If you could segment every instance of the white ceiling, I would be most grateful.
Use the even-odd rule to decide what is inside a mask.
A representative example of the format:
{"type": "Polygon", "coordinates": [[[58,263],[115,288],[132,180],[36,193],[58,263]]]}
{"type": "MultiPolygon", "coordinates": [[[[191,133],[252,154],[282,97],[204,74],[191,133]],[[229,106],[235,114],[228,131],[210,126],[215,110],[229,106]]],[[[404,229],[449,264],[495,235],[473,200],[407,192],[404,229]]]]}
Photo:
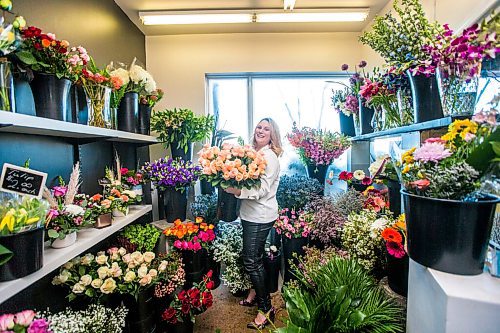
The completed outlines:
{"type": "Polygon", "coordinates": [[[365,22],[320,23],[267,23],[233,24],[178,25],[146,26],[141,23],[139,16],[140,11],[184,10],[239,9],[283,9],[283,0],[220,0],[214,1],[202,0],[114,0],[117,5],[127,14],[130,19],[146,36],[159,35],[192,34],[225,33],[250,33],[273,32],[360,32],[390,0],[296,0],[295,9],[320,8],[352,8],[361,7],[371,9],[365,22]]]}

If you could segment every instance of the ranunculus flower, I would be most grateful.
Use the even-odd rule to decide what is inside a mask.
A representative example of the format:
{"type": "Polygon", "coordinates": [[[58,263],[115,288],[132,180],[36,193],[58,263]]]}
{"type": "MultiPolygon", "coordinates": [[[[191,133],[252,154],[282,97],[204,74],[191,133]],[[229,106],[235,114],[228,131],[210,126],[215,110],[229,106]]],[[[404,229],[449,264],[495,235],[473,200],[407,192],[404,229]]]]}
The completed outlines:
{"type": "Polygon", "coordinates": [[[108,275],[108,267],[104,266],[97,268],[97,272],[100,279],[104,280],[108,275]]]}
{"type": "Polygon", "coordinates": [[[151,263],[152,261],[155,257],[155,253],[151,252],[145,252],[143,256],[145,262],[147,263],[151,263]]]}
{"type": "Polygon", "coordinates": [[[138,270],[137,273],[139,278],[141,278],[147,275],[148,271],[148,270],[147,266],[143,265],[145,266],[141,266],[138,270]]]}
{"type": "Polygon", "coordinates": [[[166,261],[161,261],[161,262],[158,268],[158,271],[162,272],[166,270],[168,266],[168,262],[166,261]]]}
{"type": "Polygon", "coordinates": [[[90,285],[93,279],[92,278],[90,275],[86,274],[87,275],[83,275],[80,279],[80,283],[84,285],[85,286],[86,286],[90,285]]]}
{"type": "Polygon", "coordinates": [[[46,319],[41,318],[43,319],[38,319],[34,320],[28,328],[27,331],[27,333],[43,333],[52,332],[50,331],[49,330],[49,324],[46,320],[46,319]]]}
{"type": "Polygon", "coordinates": [[[15,323],[17,323],[19,325],[27,327],[31,324],[35,316],[35,312],[31,310],[25,310],[21,312],[20,312],[15,315],[15,323]]]}
{"type": "Polygon", "coordinates": [[[127,168],[122,168],[120,169],[121,175],[124,175],[128,173],[129,169],[127,168]]]}
{"type": "Polygon", "coordinates": [[[142,286],[144,286],[149,285],[152,281],[152,277],[148,274],[146,275],[139,280],[139,284],[142,286]]]}
{"type": "Polygon", "coordinates": [[[174,324],[177,322],[177,317],[176,319],[177,312],[176,310],[170,307],[168,309],[164,311],[162,315],[162,319],[174,324]]]}
{"type": "Polygon", "coordinates": [[[13,329],[15,324],[14,319],[15,318],[13,314],[5,314],[0,316],[0,331],[5,331],[13,329]]]}
{"type": "Polygon", "coordinates": [[[97,257],[96,256],[96,261],[99,265],[103,265],[107,263],[108,258],[109,257],[105,255],[101,255],[97,257]]]}
{"type": "Polygon", "coordinates": [[[187,294],[190,299],[194,299],[199,298],[200,294],[200,293],[199,289],[195,288],[192,288],[187,291],[187,294]]]}
{"type": "Polygon", "coordinates": [[[126,273],[124,277],[124,281],[126,282],[130,282],[134,281],[136,277],[136,273],[134,271],[130,271],[126,273]]]}

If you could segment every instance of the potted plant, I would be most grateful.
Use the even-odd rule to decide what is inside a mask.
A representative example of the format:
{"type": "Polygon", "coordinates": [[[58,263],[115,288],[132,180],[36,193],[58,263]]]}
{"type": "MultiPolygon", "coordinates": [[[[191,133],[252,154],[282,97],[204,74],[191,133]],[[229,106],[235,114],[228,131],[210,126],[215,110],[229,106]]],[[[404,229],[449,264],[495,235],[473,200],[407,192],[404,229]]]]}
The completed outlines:
{"type": "Polygon", "coordinates": [[[215,261],[224,264],[225,269],[222,273],[221,278],[230,291],[234,295],[238,295],[246,293],[252,286],[250,279],[243,266],[242,254],[243,248],[243,231],[241,223],[220,223],[217,228],[217,235],[210,248],[212,252],[215,261]]]}
{"type": "Polygon", "coordinates": [[[134,133],[138,131],[139,93],[143,92],[150,93],[156,90],[156,83],[151,75],[140,66],[136,64],[136,59],[134,58],[129,68],[111,68],[114,66],[110,66],[110,73],[111,77],[118,77],[121,84],[119,89],[115,93],[115,99],[120,99],[117,116],[118,129],[121,130],[134,133]]]}
{"type": "Polygon", "coordinates": [[[500,133],[496,119],[496,110],[478,112],[472,119],[456,120],[449,125],[447,133],[440,137],[429,138],[418,148],[413,148],[402,154],[399,165],[401,178],[403,199],[408,233],[408,254],[412,259],[425,266],[454,274],[473,275],[482,273],[486,251],[496,205],[499,201],[498,197],[477,191],[482,176],[490,165],[498,163],[498,150],[496,145],[500,139],[500,133]]]}
{"type": "Polygon", "coordinates": [[[284,281],[288,282],[292,279],[290,261],[296,261],[298,258],[293,256],[300,256],[304,254],[303,249],[308,243],[308,238],[311,232],[311,223],[313,214],[305,211],[296,211],[293,209],[285,208],[280,211],[279,216],[274,226],[275,229],[278,234],[282,235],[284,260],[285,260],[285,268],[284,281]]]}
{"type": "Polygon", "coordinates": [[[186,220],[184,223],[177,219],[172,226],[162,231],[165,235],[173,240],[173,247],[181,252],[186,273],[186,282],[189,284],[200,282],[203,275],[207,270],[207,251],[211,243],[215,238],[214,226],[205,222],[199,216],[193,221],[186,220]]]}
{"type": "Polygon", "coordinates": [[[435,40],[435,36],[440,29],[436,22],[430,23],[426,16],[420,0],[403,0],[394,2],[393,6],[394,12],[390,11],[383,16],[377,16],[370,30],[363,33],[359,39],[362,43],[369,46],[383,57],[388,64],[397,68],[402,72],[406,71],[410,80],[415,123],[441,118],[443,114],[439,97],[437,83],[435,77],[435,67],[430,58],[424,51],[424,45],[431,45],[435,40]],[[400,19],[395,18],[394,11],[400,19]]]}
{"type": "Polygon", "coordinates": [[[141,196],[136,194],[134,191],[126,190],[121,191],[116,188],[111,188],[107,197],[111,201],[112,213],[114,217],[123,217],[128,215],[130,206],[137,203],[141,201],[141,196]]]}
{"type": "Polygon", "coordinates": [[[343,171],[339,174],[338,179],[347,183],[348,187],[355,189],[357,191],[362,192],[366,190],[368,186],[369,186],[373,183],[373,179],[365,174],[364,170],[358,169],[353,172],[343,171]]]}
{"type": "Polygon", "coordinates": [[[343,136],[342,134],[305,127],[298,129],[294,123],[292,133],[287,134],[287,138],[293,147],[297,148],[299,156],[302,162],[307,168],[309,177],[316,178],[324,187],[326,174],[328,167],[334,160],[342,155],[350,146],[350,142],[347,137],[343,136]]]}
{"type": "Polygon", "coordinates": [[[187,188],[196,182],[201,174],[201,167],[195,166],[192,162],[183,160],[179,158],[175,159],[169,158],[161,158],[153,162],[146,162],[142,169],[144,174],[154,185],[159,191],[160,196],[159,201],[164,204],[164,216],[167,221],[171,223],[178,219],[184,220],[186,218],[187,200],[187,188]]]}
{"type": "Polygon", "coordinates": [[[192,143],[202,141],[207,138],[212,130],[214,122],[214,117],[210,115],[204,116],[196,116],[190,109],[179,109],[175,108],[170,110],[155,111],[151,118],[151,128],[159,134],[159,141],[163,143],[167,149],[170,146],[172,158],[179,157],[186,161],[192,160],[192,143]]]}
{"type": "Polygon", "coordinates": [[[218,219],[229,222],[236,220],[237,216],[236,210],[237,206],[237,199],[231,194],[225,192],[224,189],[231,187],[240,189],[245,188],[249,189],[260,185],[260,176],[264,174],[266,166],[266,162],[262,153],[256,151],[249,145],[242,146],[224,143],[221,150],[218,146],[210,147],[207,144],[199,153],[199,162],[202,168],[203,173],[202,178],[207,180],[214,186],[219,186],[218,197],[218,219]]]}
{"type": "Polygon", "coordinates": [[[42,197],[48,201],[50,209],[47,215],[46,229],[48,230],[48,235],[51,240],[51,246],[55,248],[62,248],[73,245],[76,241],[77,237],[77,231],[91,224],[92,221],[89,219],[91,211],[79,205],[75,204],[75,199],[80,183],[80,175],[79,162],[73,168],[68,185],[67,186],[62,178],[59,178],[60,185],[53,187],[52,191],[45,187],[42,197]]]}
{"type": "Polygon", "coordinates": [[[340,244],[340,236],[342,228],[347,219],[347,217],[343,215],[343,212],[336,206],[334,197],[328,196],[316,198],[306,206],[305,210],[310,212],[313,214],[311,222],[311,234],[310,232],[311,243],[322,250],[326,247],[334,245],[339,246],[340,244]]]}
{"type": "Polygon", "coordinates": [[[405,214],[401,214],[393,223],[388,225],[381,233],[381,236],[385,242],[386,250],[388,283],[392,290],[401,295],[407,297],[408,287],[409,258],[406,251],[407,242],[405,214]]]}
{"type": "Polygon", "coordinates": [[[79,206],[84,207],[86,211],[90,211],[88,218],[88,220],[92,221],[95,228],[102,228],[110,226],[112,223],[112,201],[108,198],[103,197],[101,194],[96,194],[91,197],[87,195],[83,194],[77,194],[75,197],[75,203],[79,206]]]}
{"type": "Polygon", "coordinates": [[[147,90],[142,91],[140,96],[139,103],[138,130],[138,134],[150,135],[150,126],[151,112],[153,107],[162,99],[164,94],[163,90],[158,88],[150,92],[146,91],[147,90]]]}
{"type": "Polygon", "coordinates": [[[142,170],[134,170],[122,167],[120,171],[122,183],[124,185],[129,189],[133,191],[138,195],[142,197],[143,193],[142,185],[144,182],[144,176],[142,170]]]}
{"type": "Polygon", "coordinates": [[[23,43],[21,49],[16,54],[17,58],[28,68],[33,71],[34,77],[30,84],[32,89],[35,104],[35,108],[37,116],[60,120],[66,120],[66,114],[67,100],[72,81],[75,82],[78,78],[78,69],[89,61],[89,57],[86,50],[82,46],[70,48],[68,41],[56,39],[55,35],[51,33],[42,33],[42,30],[33,26],[22,30],[23,43]]]}
{"type": "Polygon", "coordinates": [[[178,293],[173,301],[163,314],[163,319],[169,323],[169,332],[176,333],[186,333],[193,332],[193,325],[195,321],[195,316],[204,312],[213,305],[213,298],[211,290],[213,286],[213,282],[211,280],[211,271],[209,271],[200,282],[195,284],[187,290],[183,290],[178,293]]]}
{"type": "Polygon", "coordinates": [[[12,194],[2,193],[0,199],[0,281],[7,281],[23,277],[40,269],[43,264],[44,221],[49,206],[43,201],[36,198],[20,197],[12,194]]]}

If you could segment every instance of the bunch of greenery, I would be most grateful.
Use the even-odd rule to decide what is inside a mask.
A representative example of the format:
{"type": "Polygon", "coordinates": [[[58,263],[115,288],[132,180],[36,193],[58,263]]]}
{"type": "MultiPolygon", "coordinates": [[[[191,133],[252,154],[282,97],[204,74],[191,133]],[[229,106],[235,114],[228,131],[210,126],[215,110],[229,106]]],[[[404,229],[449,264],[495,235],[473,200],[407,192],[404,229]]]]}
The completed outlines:
{"type": "Polygon", "coordinates": [[[172,143],[177,142],[177,149],[183,149],[186,153],[191,142],[197,142],[205,140],[211,134],[214,124],[214,118],[212,115],[202,116],[196,116],[190,109],[179,109],[175,108],[172,110],[155,111],[151,117],[151,128],[159,134],[159,140],[168,148],[172,143]]]}
{"type": "Polygon", "coordinates": [[[211,224],[215,224],[218,222],[217,215],[217,192],[212,194],[200,195],[196,196],[194,201],[191,205],[191,212],[194,217],[202,217],[207,223],[211,224]]]}
{"type": "Polygon", "coordinates": [[[402,322],[403,310],[377,285],[375,281],[355,260],[338,258],[334,257],[321,267],[310,271],[306,271],[296,268],[295,273],[298,278],[298,283],[289,285],[284,288],[284,297],[289,317],[286,323],[286,327],[275,329],[276,333],[295,332],[313,333],[320,332],[361,332],[380,333],[403,332],[402,322]]]}
{"type": "Polygon", "coordinates": [[[434,37],[439,31],[439,25],[435,22],[431,24],[425,16],[425,13],[419,0],[395,0],[393,7],[399,18],[399,20],[390,12],[382,16],[377,16],[371,30],[364,33],[360,36],[359,40],[364,44],[368,45],[375,51],[381,55],[389,65],[404,69],[415,67],[419,61],[423,61],[427,57],[422,49],[423,46],[432,44],[434,37]]]}
{"type": "Polygon", "coordinates": [[[304,176],[296,176],[298,175],[290,176],[285,175],[281,176],[276,196],[280,209],[286,208],[298,210],[302,210],[306,204],[310,202],[315,197],[320,195],[323,190],[323,187],[318,180],[304,176]]]}
{"type": "Polygon", "coordinates": [[[158,239],[160,237],[161,233],[156,227],[150,224],[140,225],[141,224],[128,225],[118,236],[124,238],[130,242],[133,248],[128,248],[129,252],[138,251],[142,252],[151,251],[154,249],[158,239]]]}
{"type": "Polygon", "coordinates": [[[239,291],[251,289],[251,282],[249,276],[245,272],[242,259],[243,243],[243,229],[241,225],[242,224],[222,223],[218,225],[217,236],[212,244],[211,249],[215,262],[220,262],[225,264],[225,269],[221,277],[231,293],[236,293],[239,291]]]}

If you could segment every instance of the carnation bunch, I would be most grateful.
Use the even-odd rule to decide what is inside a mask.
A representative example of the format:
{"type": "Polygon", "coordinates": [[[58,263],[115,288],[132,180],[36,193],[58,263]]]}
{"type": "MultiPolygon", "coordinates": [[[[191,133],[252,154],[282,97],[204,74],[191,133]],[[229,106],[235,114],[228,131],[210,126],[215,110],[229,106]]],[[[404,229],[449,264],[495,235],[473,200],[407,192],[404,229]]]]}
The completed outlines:
{"type": "Polygon", "coordinates": [[[220,186],[223,188],[233,187],[242,189],[243,188],[249,189],[260,185],[260,178],[265,172],[267,163],[262,152],[258,152],[248,144],[243,146],[224,143],[221,150],[218,146],[209,147],[207,144],[198,154],[200,159],[198,159],[203,171],[203,178],[210,182],[214,186],[220,186]]]}
{"type": "Polygon", "coordinates": [[[166,236],[174,239],[173,246],[180,250],[187,250],[196,252],[202,249],[208,249],[209,245],[215,238],[214,225],[208,224],[200,217],[196,217],[195,222],[188,220],[182,223],[180,219],[175,220],[172,226],[164,230],[163,232],[166,236]]]}
{"type": "Polygon", "coordinates": [[[169,158],[161,158],[153,162],[146,162],[141,171],[147,176],[147,179],[152,181],[156,187],[163,191],[169,188],[174,188],[179,191],[183,192],[187,187],[194,184],[198,179],[201,174],[201,168],[188,161],[184,161],[180,158],[175,159],[169,158]]]}
{"type": "Polygon", "coordinates": [[[105,295],[116,293],[133,295],[136,299],[140,292],[152,287],[161,282],[167,283],[171,277],[168,272],[168,268],[171,263],[164,259],[157,258],[153,252],[137,252],[129,253],[123,248],[118,248],[114,247],[109,249],[105,252],[101,251],[95,254],[88,253],[81,257],[76,257],[64,264],[60,268],[59,274],[54,277],[52,284],[57,285],[65,285],[70,291],[68,298],[70,301],[80,296],[84,296],[92,298],[99,298],[105,295]]]}
{"type": "Polygon", "coordinates": [[[399,259],[404,257],[407,253],[407,245],[406,241],[407,237],[406,228],[405,214],[401,214],[394,222],[394,223],[389,225],[382,231],[381,235],[385,242],[387,252],[392,256],[399,259]]]}
{"type": "Polygon", "coordinates": [[[55,333],[49,327],[49,321],[45,318],[39,317],[35,311],[29,310],[25,310],[14,314],[6,314],[0,315],[0,332],[3,333],[15,332],[18,333],[55,333]]]}
{"type": "Polygon", "coordinates": [[[287,134],[287,138],[293,147],[297,148],[299,156],[302,162],[307,165],[327,165],[332,164],[333,160],[341,156],[351,145],[347,137],[336,132],[334,133],[327,131],[319,130],[307,127],[300,128],[299,130],[294,122],[292,133],[287,134]]]}
{"type": "Polygon", "coordinates": [[[162,314],[162,318],[169,323],[174,324],[178,322],[184,322],[195,321],[195,316],[204,312],[213,305],[213,297],[211,291],[215,285],[211,279],[212,275],[211,269],[203,278],[200,283],[196,283],[189,289],[180,291],[175,297],[171,304],[162,314]]]}
{"type": "Polygon", "coordinates": [[[120,190],[117,188],[111,188],[108,195],[107,194],[107,199],[111,201],[111,207],[125,214],[126,214],[128,207],[141,201],[142,200],[141,196],[136,194],[134,191],[128,190],[120,190]]]}
{"type": "Polygon", "coordinates": [[[399,165],[402,177],[402,184],[406,191],[422,196],[443,199],[464,200],[479,187],[478,181],[480,177],[494,161],[495,154],[492,144],[499,141],[500,134],[496,120],[496,109],[487,112],[481,111],[471,119],[456,120],[448,126],[448,132],[439,138],[429,138],[418,148],[413,148],[403,153],[399,165]]]}
{"type": "Polygon", "coordinates": [[[295,238],[304,238],[308,237],[311,232],[312,225],[313,219],[313,214],[309,212],[303,211],[296,211],[293,209],[285,208],[280,211],[279,216],[274,225],[276,232],[290,239],[295,238]]]}

